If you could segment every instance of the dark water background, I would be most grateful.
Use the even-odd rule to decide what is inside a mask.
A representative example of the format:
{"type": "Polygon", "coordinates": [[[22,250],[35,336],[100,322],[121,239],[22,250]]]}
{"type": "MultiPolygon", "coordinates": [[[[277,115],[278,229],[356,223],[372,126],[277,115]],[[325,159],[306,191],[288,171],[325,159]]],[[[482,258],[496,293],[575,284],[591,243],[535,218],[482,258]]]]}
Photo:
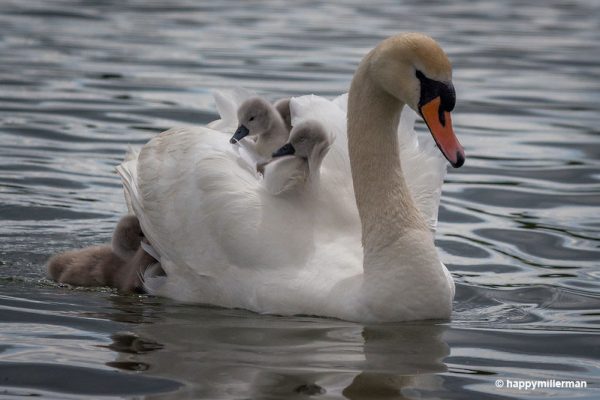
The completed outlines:
{"type": "Polygon", "coordinates": [[[437,398],[450,399],[547,398],[600,399],[600,1],[367,1],[321,2],[148,1],[2,0],[0,12],[0,397],[43,396],[50,398],[112,397],[161,398],[345,398],[354,399],[437,398]],[[272,97],[312,93],[328,96],[346,91],[356,64],[381,38],[406,30],[419,30],[436,37],[453,60],[458,101],[454,116],[455,128],[468,153],[467,165],[448,174],[441,208],[438,246],[458,285],[453,319],[446,323],[417,323],[370,326],[318,318],[260,316],[242,311],[183,305],[160,298],[120,295],[109,290],[85,290],[60,287],[44,279],[44,263],[49,254],[108,241],[116,221],[125,210],[119,178],[114,173],[129,144],[140,146],[160,131],[176,125],[202,124],[216,118],[210,89],[243,86],[272,97]],[[528,392],[494,387],[497,379],[583,379],[588,389],[540,389],[528,392]]]}

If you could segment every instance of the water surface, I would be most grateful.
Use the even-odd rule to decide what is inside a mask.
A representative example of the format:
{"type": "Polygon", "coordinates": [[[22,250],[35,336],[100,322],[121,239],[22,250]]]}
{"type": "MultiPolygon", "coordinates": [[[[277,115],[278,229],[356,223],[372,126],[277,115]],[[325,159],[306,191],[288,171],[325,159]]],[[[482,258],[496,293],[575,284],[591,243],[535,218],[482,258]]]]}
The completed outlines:
{"type": "Polygon", "coordinates": [[[600,397],[600,139],[600,6],[596,1],[493,2],[347,1],[330,5],[312,1],[281,2],[115,1],[5,1],[0,4],[0,395],[7,397],[38,396],[49,398],[259,398],[436,399],[561,398],[595,399],[600,397]],[[411,29],[435,36],[452,59],[458,99],[453,122],[469,158],[463,169],[450,171],[444,188],[437,239],[442,258],[458,283],[452,321],[367,326],[322,318],[261,316],[243,311],[187,305],[145,296],[123,296],[107,289],[88,290],[60,287],[44,279],[44,263],[48,256],[63,250],[107,242],[117,220],[125,210],[120,182],[114,171],[129,145],[140,146],[160,131],[178,125],[202,124],[217,118],[210,90],[242,85],[272,98],[311,93],[329,97],[346,91],[358,60],[382,38],[411,29]],[[497,379],[542,379],[587,380],[587,389],[542,389],[527,391],[495,387],[497,379]]]}

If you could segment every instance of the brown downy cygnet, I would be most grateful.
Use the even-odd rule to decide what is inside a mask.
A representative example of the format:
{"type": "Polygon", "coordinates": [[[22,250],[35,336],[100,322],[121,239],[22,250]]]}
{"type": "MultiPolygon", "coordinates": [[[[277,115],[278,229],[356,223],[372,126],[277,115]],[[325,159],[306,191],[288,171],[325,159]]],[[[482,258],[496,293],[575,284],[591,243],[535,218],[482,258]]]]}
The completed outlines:
{"type": "Polygon", "coordinates": [[[266,189],[273,194],[279,194],[303,187],[305,183],[309,182],[314,185],[319,181],[320,166],[332,143],[332,138],[328,134],[321,123],[313,120],[307,120],[295,125],[290,134],[289,142],[274,152],[272,162],[262,165],[263,183],[266,189]]]}
{"type": "Polygon", "coordinates": [[[111,286],[125,292],[144,291],[140,275],[147,266],[157,262],[154,258],[147,254],[140,245],[141,241],[145,240],[137,217],[130,215],[121,218],[115,229],[112,239],[112,245],[93,246],[79,250],[68,251],[51,257],[47,264],[48,276],[57,282],[80,286],[111,286]]]}
{"type": "Polygon", "coordinates": [[[253,147],[255,152],[264,159],[270,159],[272,153],[286,143],[289,136],[289,132],[281,115],[274,106],[264,99],[257,97],[252,97],[241,104],[238,110],[238,116],[239,126],[230,141],[233,145],[245,137],[256,138],[256,142],[253,147]]]}
{"type": "Polygon", "coordinates": [[[137,217],[133,215],[126,215],[120,219],[113,233],[111,244],[113,252],[122,259],[127,260],[131,258],[137,251],[144,236],[137,217]]]}

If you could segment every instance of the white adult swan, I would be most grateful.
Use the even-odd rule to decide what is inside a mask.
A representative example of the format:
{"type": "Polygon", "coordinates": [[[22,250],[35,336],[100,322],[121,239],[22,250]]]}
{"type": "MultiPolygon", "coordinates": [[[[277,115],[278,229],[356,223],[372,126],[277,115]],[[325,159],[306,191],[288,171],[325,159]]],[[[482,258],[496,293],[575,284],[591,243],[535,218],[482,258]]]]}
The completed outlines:
{"type": "MultiPolygon", "coordinates": [[[[431,231],[408,191],[399,155],[397,129],[401,109],[406,104],[421,114],[444,155],[456,168],[464,163],[464,153],[452,130],[450,114],[455,102],[450,62],[434,40],[419,34],[405,34],[386,39],[366,56],[358,67],[349,92],[348,105],[347,151],[336,146],[323,161],[319,194],[284,197],[272,196],[263,189],[253,173],[242,166],[225,133],[205,128],[181,128],[163,132],[143,147],[138,158],[122,164],[119,168],[132,207],[139,219],[145,235],[161,256],[161,263],[167,275],[157,282],[148,276],[147,286],[152,293],[182,300],[284,315],[303,314],[326,316],[357,321],[393,321],[446,318],[451,314],[455,283],[437,255],[431,231]],[[351,173],[343,161],[349,155],[351,173]]],[[[346,143],[339,136],[334,143],[346,143]]]]}

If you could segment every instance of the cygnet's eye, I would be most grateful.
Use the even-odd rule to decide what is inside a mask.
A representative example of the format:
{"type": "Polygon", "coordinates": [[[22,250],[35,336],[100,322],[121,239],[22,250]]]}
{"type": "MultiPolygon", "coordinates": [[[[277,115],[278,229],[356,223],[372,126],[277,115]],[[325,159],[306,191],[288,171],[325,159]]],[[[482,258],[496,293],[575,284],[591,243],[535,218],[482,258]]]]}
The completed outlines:
{"type": "Polygon", "coordinates": [[[249,121],[252,121],[256,118],[253,116],[249,118],[249,121]]]}

